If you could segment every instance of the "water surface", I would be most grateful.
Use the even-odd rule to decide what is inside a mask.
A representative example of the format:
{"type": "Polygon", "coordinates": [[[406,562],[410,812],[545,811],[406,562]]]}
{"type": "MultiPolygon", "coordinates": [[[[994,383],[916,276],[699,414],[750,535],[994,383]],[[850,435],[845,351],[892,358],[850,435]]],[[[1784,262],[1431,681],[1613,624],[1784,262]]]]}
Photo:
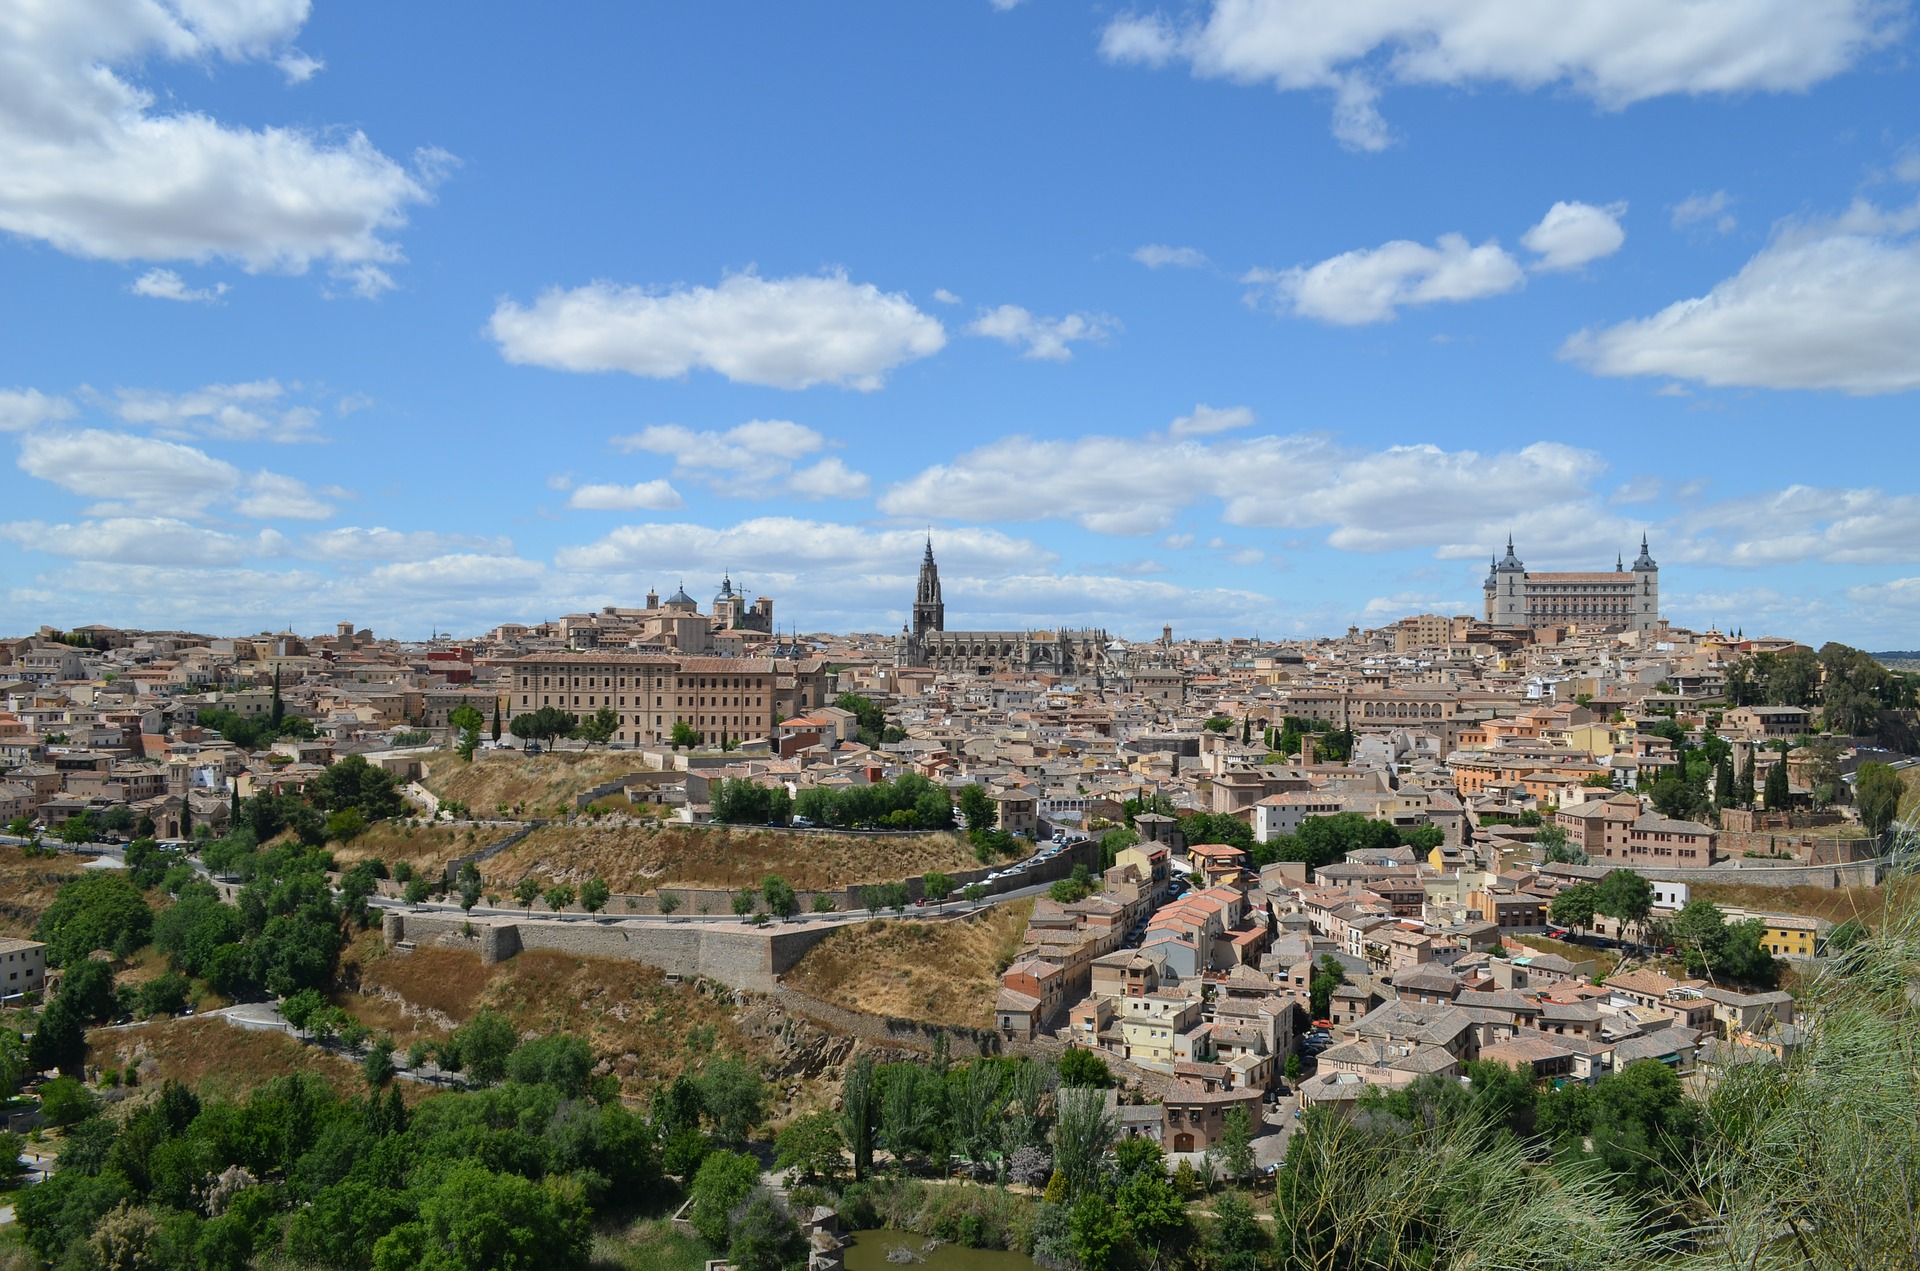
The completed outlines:
{"type": "Polygon", "coordinates": [[[909,1271],[916,1266],[922,1271],[1039,1271],[1038,1264],[1026,1255],[1006,1251],[980,1250],[952,1244],[940,1244],[921,1253],[925,1261],[916,1263],[888,1263],[886,1254],[889,1248],[898,1245],[920,1252],[928,1242],[928,1237],[890,1229],[878,1229],[851,1233],[845,1259],[846,1271],[909,1271]]]}

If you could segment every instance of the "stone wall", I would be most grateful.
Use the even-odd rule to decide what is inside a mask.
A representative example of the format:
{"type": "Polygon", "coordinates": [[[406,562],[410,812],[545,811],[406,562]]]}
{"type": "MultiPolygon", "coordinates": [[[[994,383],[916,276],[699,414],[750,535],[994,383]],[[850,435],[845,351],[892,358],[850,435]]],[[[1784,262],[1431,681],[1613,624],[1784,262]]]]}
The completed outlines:
{"type": "MultiPolygon", "coordinates": [[[[1877,885],[1883,877],[1884,861],[1875,859],[1838,865],[1806,866],[1791,862],[1748,860],[1710,868],[1665,868],[1632,866],[1633,871],[1650,880],[1691,884],[1708,883],[1782,888],[1806,886],[1828,889],[1877,885]]],[[[1556,876],[1589,881],[1603,877],[1612,867],[1596,866],[1544,865],[1541,872],[1556,876]]]]}
{"type": "Polygon", "coordinates": [[[1776,857],[1783,854],[1802,864],[1816,866],[1844,865],[1875,858],[1881,854],[1881,844],[1872,838],[1839,838],[1792,831],[1772,830],[1722,830],[1717,837],[1717,851],[1723,860],[1749,862],[1748,852],[1760,857],[1776,857]]]}
{"type": "Polygon", "coordinates": [[[477,950],[485,963],[498,962],[525,950],[551,950],[584,956],[633,960],[685,978],[705,977],[738,989],[772,991],[779,975],[792,967],[806,951],[835,928],[828,924],[807,924],[760,929],[689,920],[641,924],[606,921],[478,918],[468,919],[456,915],[389,911],[383,915],[383,932],[388,943],[438,944],[477,950]]]}

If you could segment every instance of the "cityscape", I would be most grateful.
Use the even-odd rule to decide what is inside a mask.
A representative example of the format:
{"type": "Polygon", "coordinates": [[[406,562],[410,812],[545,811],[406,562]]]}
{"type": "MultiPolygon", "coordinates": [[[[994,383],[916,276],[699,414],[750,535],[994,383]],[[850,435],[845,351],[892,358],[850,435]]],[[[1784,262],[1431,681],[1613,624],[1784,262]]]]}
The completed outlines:
{"type": "Polygon", "coordinates": [[[15,461],[0,524],[0,1271],[883,1271],[1282,1271],[1912,1267],[1920,1241],[1920,631],[1919,164],[1906,1],[1308,5],[1289,0],[1203,0],[1164,9],[985,0],[939,7],[355,11],[328,0],[0,0],[0,443],[15,461]]]}

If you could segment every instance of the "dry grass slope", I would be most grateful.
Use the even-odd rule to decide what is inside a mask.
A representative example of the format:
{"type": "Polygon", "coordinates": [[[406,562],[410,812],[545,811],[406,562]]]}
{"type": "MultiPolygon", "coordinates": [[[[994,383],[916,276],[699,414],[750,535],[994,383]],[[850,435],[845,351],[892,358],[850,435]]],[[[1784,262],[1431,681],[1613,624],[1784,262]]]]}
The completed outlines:
{"type": "Polygon", "coordinates": [[[1000,972],[1017,953],[1032,910],[1031,900],[996,907],[975,917],[944,921],[901,920],[867,923],[838,930],[808,952],[782,979],[793,987],[834,1004],[871,1013],[956,1025],[991,1028],[1000,972]]]}
{"type": "Polygon", "coordinates": [[[500,827],[458,829],[442,826],[410,826],[397,821],[381,821],[349,843],[332,843],[329,848],[342,866],[377,857],[390,865],[404,860],[416,867],[436,872],[448,861],[508,835],[512,829],[500,827]]]}
{"type": "Polygon", "coordinates": [[[429,756],[423,785],[439,798],[457,800],[469,806],[479,816],[493,815],[503,805],[526,816],[551,814],[557,809],[571,812],[573,796],[616,777],[645,767],[634,752],[565,752],[526,757],[515,751],[480,752],[470,764],[449,750],[429,756]]]}
{"type": "Polygon", "coordinates": [[[72,856],[28,859],[18,846],[0,846],[0,936],[28,937],[62,884],[80,876],[82,871],[79,859],[72,856]]]}
{"type": "Polygon", "coordinates": [[[403,1050],[413,1039],[436,1040],[486,1006],[506,1016],[524,1035],[574,1034],[587,1040],[597,1054],[608,1056],[627,1093],[639,1094],[685,1070],[709,1052],[737,1053],[745,1043],[732,1024],[728,1008],[690,985],[669,985],[662,971],[629,961],[583,958],[547,951],[529,951],[492,967],[483,966],[476,954],[456,949],[423,947],[404,955],[390,955],[363,941],[353,951],[361,992],[339,1000],[366,1024],[392,1033],[403,1050]]]}
{"type": "Polygon", "coordinates": [[[974,865],[972,853],[958,835],[868,836],[796,833],[743,828],[663,826],[619,827],[576,824],[548,826],[480,866],[487,886],[504,893],[523,877],[575,881],[599,874],[616,892],[641,894],[663,885],[732,888],[758,886],[767,874],[778,873],[799,890],[895,881],[933,869],[953,871],[974,865]]]}
{"type": "Polygon", "coordinates": [[[277,1032],[247,1030],[235,1027],[216,1017],[196,1017],[153,1022],[129,1028],[96,1031],[90,1035],[90,1060],[102,1066],[140,1064],[144,1084],[166,1079],[178,1080],[204,1096],[237,1098],[277,1077],[303,1072],[319,1075],[344,1096],[365,1091],[356,1064],[277,1032]]]}
{"type": "Polygon", "coordinates": [[[1909,908],[1920,896],[1920,877],[1908,877],[1875,887],[1828,889],[1809,887],[1778,888],[1748,885],[1718,884],[1698,884],[1691,887],[1690,897],[1762,911],[1793,913],[1825,918],[1837,924],[1856,917],[1869,926],[1877,927],[1885,921],[1890,908],[1909,908]]]}

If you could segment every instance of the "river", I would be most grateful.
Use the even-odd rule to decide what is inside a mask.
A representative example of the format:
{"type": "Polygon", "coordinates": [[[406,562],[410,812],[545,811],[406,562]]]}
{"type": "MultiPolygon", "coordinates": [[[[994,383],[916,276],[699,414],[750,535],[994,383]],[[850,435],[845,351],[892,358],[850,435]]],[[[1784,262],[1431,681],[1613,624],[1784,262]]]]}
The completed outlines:
{"type": "Polygon", "coordinates": [[[918,1252],[929,1240],[925,1237],[888,1228],[851,1233],[845,1259],[845,1271],[892,1271],[901,1266],[917,1266],[926,1271],[1039,1271],[1038,1264],[1026,1255],[1005,1251],[980,1250],[952,1244],[941,1244],[921,1254],[925,1261],[908,1264],[890,1264],[885,1257],[889,1248],[901,1244],[918,1252]]]}

